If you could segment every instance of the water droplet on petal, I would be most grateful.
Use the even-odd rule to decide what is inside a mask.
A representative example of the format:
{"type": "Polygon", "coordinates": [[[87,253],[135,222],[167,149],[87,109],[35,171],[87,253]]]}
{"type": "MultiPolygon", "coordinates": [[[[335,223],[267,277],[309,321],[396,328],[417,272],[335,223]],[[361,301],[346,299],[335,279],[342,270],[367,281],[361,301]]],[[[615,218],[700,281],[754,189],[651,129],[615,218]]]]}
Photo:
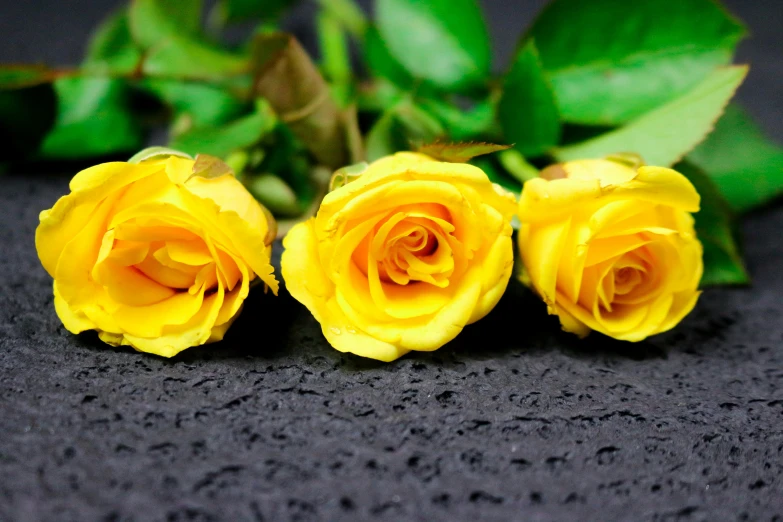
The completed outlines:
{"type": "Polygon", "coordinates": [[[339,328],[335,326],[331,326],[329,329],[332,333],[336,335],[340,335],[342,333],[340,328],[339,328]]]}
{"type": "Polygon", "coordinates": [[[346,331],[351,334],[356,334],[357,332],[355,328],[349,326],[349,327],[346,328],[346,331]]]}

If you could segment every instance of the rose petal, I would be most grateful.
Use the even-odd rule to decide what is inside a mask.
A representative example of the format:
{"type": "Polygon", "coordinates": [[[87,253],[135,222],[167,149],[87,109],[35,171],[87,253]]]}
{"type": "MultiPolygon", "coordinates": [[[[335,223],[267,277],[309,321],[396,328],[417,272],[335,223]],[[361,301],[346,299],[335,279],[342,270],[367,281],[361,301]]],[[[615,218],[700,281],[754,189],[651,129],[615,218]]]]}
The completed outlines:
{"type": "MultiPolygon", "coordinates": [[[[220,286],[215,293],[208,297],[204,298],[202,303],[188,321],[178,325],[169,324],[158,333],[153,335],[141,335],[136,331],[124,334],[124,339],[137,350],[148,352],[165,357],[171,357],[188,347],[202,345],[211,339],[215,322],[224,300],[224,289],[220,286]]],[[[149,329],[146,333],[153,331],[155,329],[149,329]]],[[[225,328],[218,328],[224,332],[225,328]]]]}
{"type": "Polygon", "coordinates": [[[554,303],[556,293],[558,266],[565,247],[566,241],[571,223],[570,219],[561,220],[536,226],[535,231],[528,232],[530,226],[523,223],[522,228],[524,233],[520,234],[520,247],[525,266],[536,288],[547,303],[554,303]]]}
{"type": "MultiPolygon", "coordinates": [[[[203,287],[201,291],[194,295],[184,292],[175,293],[170,297],[154,304],[143,306],[133,306],[121,304],[113,314],[118,326],[127,337],[131,335],[136,337],[152,339],[163,335],[166,328],[171,326],[188,324],[204,307],[205,293],[203,287]]],[[[221,294],[221,305],[222,303],[222,290],[218,287],[221,294]]]]}

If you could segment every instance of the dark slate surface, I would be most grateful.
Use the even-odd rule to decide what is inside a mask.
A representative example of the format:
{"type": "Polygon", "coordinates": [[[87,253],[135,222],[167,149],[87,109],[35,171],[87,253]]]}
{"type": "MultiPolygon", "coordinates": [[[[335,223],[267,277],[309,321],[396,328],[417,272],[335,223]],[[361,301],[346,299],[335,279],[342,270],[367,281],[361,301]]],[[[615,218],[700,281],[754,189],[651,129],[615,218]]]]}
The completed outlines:
{"type": "MultiPolygon", "coordinates": [[[[387,366],[330,350],[311,316],[284,292],[276,299],[255,292],[224,343],[190,350],[171,361],[107,347],[92,334],[72,336],[61,327],[53,311],[50,280],[37,261],[32,240],[38,211],[51,205],[67,188],[67,176],[10,174],[0,180],[0,508],[0,521],[243,520],[783,520],[783,338],[782,205],[758,212],[745,221],[747,259],[756,282],[753,288],[708,290],[692,315],[675,331],[633,346],[595,336],[583,343],[561,332],[538,301],[516,283],[489,317],[435,354],[414,354],[387,366]]],[[[37,56],[68,62],[77,59],[85,29],[109,3],[80,2],[3,2],[0,19],[2,60],[27,61],[37,56]]],[[[779,89],[782,66],[779,1],[734,2],[732,6],[751,26],[756,38],[742,47],[741,58],[753,60],[754,71],[740,95],[778,138],[783,100],[779,89]]],[[[521,28],[507,26],[514,19],[527,19],[533,3],[486,2],[498,34],[498,55],[506,56],[521,28]]]]}

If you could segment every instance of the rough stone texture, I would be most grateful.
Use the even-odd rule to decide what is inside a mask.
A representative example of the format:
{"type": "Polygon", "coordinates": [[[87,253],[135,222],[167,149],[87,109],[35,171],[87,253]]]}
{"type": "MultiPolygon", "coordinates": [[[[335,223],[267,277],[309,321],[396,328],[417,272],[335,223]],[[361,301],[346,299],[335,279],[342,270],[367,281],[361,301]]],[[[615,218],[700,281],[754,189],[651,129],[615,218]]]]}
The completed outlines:
{"type": "MultiPolygon", "coordinates": [[[[255,291],[224,343],[190,350],[171,360],[103,346],[94,334],[72,336],[62,328],[53,311],[50,279],[38,263],[32,240],[38,212],[67,190],[67,176],[8,175],[0,180],[0,489],[0,521],[423,520],[783,520],[783,274],[781,270],[783,205],[762,211],[745,220],[746,249],[755,287],[706,291],[696,310],[675,331],[633,346],[594,336],[583,342],[561,332],[539,302],[516,282],[489,317],[436,353],[411,355],[388,365],[334,352],[323,340],[316,322],[283,290],[277,299],[255,291]]],[[[738,12],[754,26],[758,43],[742,51],[762,70],[747,87],[750,106],[779,137],[779,75],[783,68],[774,2],[735,2],[738,12]]]]}
{"type": "Polygon", "coordinates": [[[171,360],[106,347],[92,334],[73,336],[62,328],[53,311],[49,276],[39,267],[32,242],[37,213],[66,189],[66,179],[9,177],[1,194],[0,267],[5,279],[0,291],[0,520],[200,520],[471,519],[523,519],[783,520],[783,356],[780,327],[783,248],[776,240],[783,225],[783,207],[761,213],[746,222],[748,258],[757,283],[753,289],[708,290],[695,312],[676,331],[633,346],[595,336],[584,343],[562,332],[535,298],[515,283],[494,313],[437,353],[413,355],[388,365],[340,354],[326,345],[313,318],[283,291],[278,299],[254,291],[242,316],[222,344],[192,349],[171,360]]]}

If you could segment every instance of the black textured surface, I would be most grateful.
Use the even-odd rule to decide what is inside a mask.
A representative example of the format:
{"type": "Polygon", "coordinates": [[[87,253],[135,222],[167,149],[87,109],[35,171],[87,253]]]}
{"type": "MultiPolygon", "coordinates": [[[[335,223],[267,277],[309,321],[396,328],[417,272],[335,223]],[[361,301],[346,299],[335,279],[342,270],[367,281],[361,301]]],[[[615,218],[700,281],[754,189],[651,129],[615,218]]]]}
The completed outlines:
{"type": "MultiPolygon", "coordinates": [[[[745,223],[747,259],[756,284],[751,288],[708,290],[694,312],[674,331],[634,346],[594,336],[584,343],[560,331],[539,302],[515,282],[494,313],[436,353],[411,355],[388,365],[338,353],[326,345],[313,318],[283,291],[277,299],[255,291],[224,343],[189,350],[171,361],[101,344],[93,333],[73,337],[62,328],[53,311],[50,279],[39,265],[32,240],[38,212],[67,190],[67,176],[7,175],[0,180],[0,492],[0,521],[283,520],[783,520],[783,247],[783,205],[753,214],[745,223]]],[[[742,50],[756,67],[742,96],[770,129],[780,136],[779,73],[783,67],[774,2],[735,2],[738,13],[748,20],[758,37],[742,50]]],[[[76,15],[63,14],[65,26],[78,27],[76,15]]]]}

